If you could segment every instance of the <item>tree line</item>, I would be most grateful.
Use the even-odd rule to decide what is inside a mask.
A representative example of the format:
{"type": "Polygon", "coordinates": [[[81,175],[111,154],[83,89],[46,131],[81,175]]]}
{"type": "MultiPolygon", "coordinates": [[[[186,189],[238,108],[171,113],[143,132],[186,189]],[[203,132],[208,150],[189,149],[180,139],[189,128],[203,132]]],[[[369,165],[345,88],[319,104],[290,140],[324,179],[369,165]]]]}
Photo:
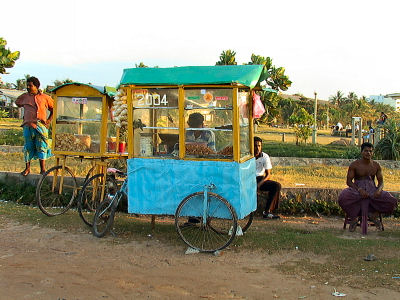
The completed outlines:
{"type": "MultiPolygon", "coordinates": [[[[279,67],[274,65],[271,57],[252,54],[248,62],[242,63],[249,65],[255,64],[264,66],[268,75],[264,83],[271,89],[259,92],[266,111],[258,121],[266,124],[294,126],[300,122],[305,123],[300,125],[311,126],[313,122],[314,106],[314,99],[308,98],[300,94],[293,95],[294,97],[286,96],[282,93],[290,87],[292,83],[285,71],[285,67],[279,67]]],[[[363,118],[363,123],[367,126],[374,125],[381,112],[383,112],[391,118],[399,118],[400,114],[396,112],[392,106],[367,100],[365,96],[358,97],[354,92],[350,92],[346,97],[340,90],[329,98],[329,101],[321,105],[320,100],[317,111],[317,126],[320,128],[326,128],[339,122],[344,125],[351,124],[351,118],[355,116],[363,118]]],[[[20,51],[12,51],[6,47],[7,43],[4,39],[0,37],[0,74],[6,74],[6,68],[12,68],[20,55],[20,51]]],[[[219,59],[215,64],[218,65],[237,65],[236,56],[236,52],[229,49],[221,52],[219,59]]],[[[21,90],[26,89],[26,79],[31,76],[27,73],[23,78],[17,79],[15,83],[8,83],[2,82],[0,77],[0,87],[21,90]]],[[[52,88],[66,83],[70,83],[74,81],[68,78],[63,80],[54,80],[52,88]]],[[[134,65],[138,68],[144,68],[149,67],[142,62],[134,65]]]]}

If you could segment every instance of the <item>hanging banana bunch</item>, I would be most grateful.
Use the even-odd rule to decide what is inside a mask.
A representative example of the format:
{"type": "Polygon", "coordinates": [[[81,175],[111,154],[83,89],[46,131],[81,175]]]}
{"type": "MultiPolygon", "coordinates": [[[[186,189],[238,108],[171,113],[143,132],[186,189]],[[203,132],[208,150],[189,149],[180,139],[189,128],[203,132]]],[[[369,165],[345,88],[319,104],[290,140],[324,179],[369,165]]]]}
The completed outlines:
{"type": "Polygon", "coordinates": [[[127,125],[127,96],[124,90],[120,89],[119,89],[116,94],[114,98],[113,107],[112,106],[113,111],[114,121],[116,122],[116,126],[120,128],[127,125]]]}

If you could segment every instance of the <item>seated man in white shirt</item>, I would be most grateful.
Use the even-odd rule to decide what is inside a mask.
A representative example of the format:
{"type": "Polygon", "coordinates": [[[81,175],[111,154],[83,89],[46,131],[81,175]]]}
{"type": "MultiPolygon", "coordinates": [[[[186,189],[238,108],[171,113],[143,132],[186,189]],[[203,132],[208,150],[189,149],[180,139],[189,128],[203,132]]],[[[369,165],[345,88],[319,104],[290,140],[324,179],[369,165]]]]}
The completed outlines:
{"type": "Polygon", "coordinates": [[[263,215],[263,218],[268,219],[276,219],[280,218],[279,216],[272,214],[273,210],[278,207],[279,203],[280,194],[281,188],[281,184],[275,181],[270,180],[271,176],[271,172],[272,166],[270,158],[268,154],[262,152],[262,139],[258,137],[254,137],[254,155],[256,159],[256,167],[257,191],[268,191],[268,197],[263,215]]]}

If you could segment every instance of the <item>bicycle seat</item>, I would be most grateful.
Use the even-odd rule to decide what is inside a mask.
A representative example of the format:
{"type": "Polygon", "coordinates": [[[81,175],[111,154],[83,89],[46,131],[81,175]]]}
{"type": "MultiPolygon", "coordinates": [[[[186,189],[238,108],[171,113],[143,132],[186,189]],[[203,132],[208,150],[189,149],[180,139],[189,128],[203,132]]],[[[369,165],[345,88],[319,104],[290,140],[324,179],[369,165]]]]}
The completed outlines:
{"type": "Polygon", "coordinates": [[[121,171],[115,168],[107,168],[107,173],[112,173],[117,174],[121,176],[125,176],[128,174],[126,173],[121,171]]]}

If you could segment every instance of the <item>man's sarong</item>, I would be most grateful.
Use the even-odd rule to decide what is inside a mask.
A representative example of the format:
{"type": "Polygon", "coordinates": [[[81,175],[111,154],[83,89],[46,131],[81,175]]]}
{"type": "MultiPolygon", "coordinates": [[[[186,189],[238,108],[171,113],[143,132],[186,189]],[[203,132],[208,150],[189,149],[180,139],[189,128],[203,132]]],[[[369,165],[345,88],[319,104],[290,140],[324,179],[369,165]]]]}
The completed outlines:
{"type": "Polygon", "coordinates": [[[359,192],[355,189],[350,187],[345,189],[340,193],[339,198],[339,204],[346,213],[348,217],[353,219],[360,215],[361,211],[361,208],[368,209],[369,213],[377,212],[382,213],[391,214],[397,205],[397,199],[388,192],[382,190],[380,197],[376,198],[373,196],[377,188],[373,179],[369,176],[359,180],[354,180],[357,187],[365,190],[369,194],[369,198],[362,198],[359,192]]]}
{"type": "Polygon", "coordinates": [[[49,145],[48,138],[48,130],[43,123],[37,122],[37,127],[36,129],[32,127],[28,126],[23,126],[23,134],[25,142],[24,149],[24,158],[25,162],[30,162],[31,160],[38,159],[45,160],[52,156],[51,150],[51,146],[49,145]]]}

